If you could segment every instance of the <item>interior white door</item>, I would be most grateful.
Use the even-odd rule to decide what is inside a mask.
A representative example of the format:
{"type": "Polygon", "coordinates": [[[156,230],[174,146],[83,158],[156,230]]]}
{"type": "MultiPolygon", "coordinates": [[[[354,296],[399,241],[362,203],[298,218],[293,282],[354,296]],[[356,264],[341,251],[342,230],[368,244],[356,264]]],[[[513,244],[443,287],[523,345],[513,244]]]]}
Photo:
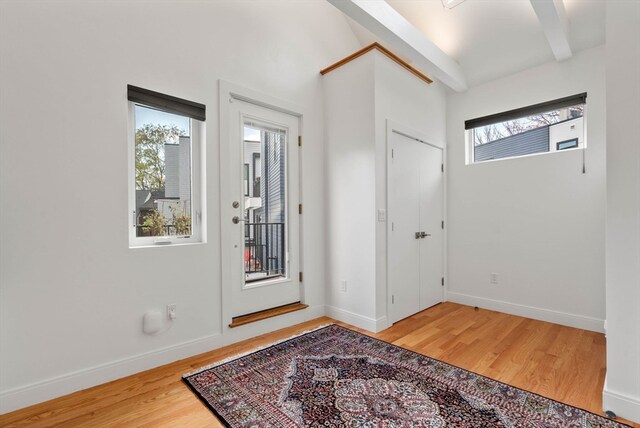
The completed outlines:
{"type": "Polygon", "coordinates": [[[389,172],[388,203],[390,226],[388,256],[388,270],[389,286],[392,296],[391,321],[396,322],[415,313],[441,302],[443,297],[441,282],[443,267],[443,232],[442,228],[443,210],[442,150],[428,144],[392,131],[390,135],[390,144],[392,156],[389,172]]]}
{"type": "Polygon", "coordinates": [[[227,164],[221,177],[222,195],[222,246],[224,278],[228,278],[231,284],[231,316],[239,316],[300,301],[301,295],[299,279],[299,216],[298,211],[299,193],[298,152],[298,117],[239,100],[233,99],[229,108],[229,141],[221,141],[221,160],[227,164]]]}

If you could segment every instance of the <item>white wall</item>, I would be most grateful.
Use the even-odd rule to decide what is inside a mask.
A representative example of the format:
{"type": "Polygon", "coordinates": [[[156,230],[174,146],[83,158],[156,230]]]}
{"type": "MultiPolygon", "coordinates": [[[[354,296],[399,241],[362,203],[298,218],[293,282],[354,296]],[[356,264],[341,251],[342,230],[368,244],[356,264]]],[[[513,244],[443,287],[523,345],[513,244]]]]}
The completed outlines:
{"type": "Polygon", "coordinates": [[[640,115],[640,2],[607,2],[606,48],[607,116],[607,176],[606,275],[607,351],[607,374],[603,397],[604,410],[612,410],[620,416],[640,423],[640,143],[638,135],[638,119],[640,115]]]}
{"type": "Polygon", "coordinates": [[[0,3],[0,113],[1,229],[0,258],[0,411],[6,411],[102,382],[322,314],[324,302],[323,108],[319,69],[355,50],[359,46],[343,17],[330,3],[314,1],[118,2],[1,2],[0,3]],[[228,332],[222,326],[220,302],[220,246],[218,151],[218,79],[230,81],[304,107],[302,169],[303,173],[305,300],[313,308],[228,332]],[[127,83],[207,104],[206,187],[207,244],[129,250],[127,223],[127,83]],[[159,336],[144,336],[141,327],[142,313],[152,308],[162,308],[169,303],[177,304],[178,317],[169,331],[159,336]]]}
{"type": "Polygon", "coordinates": [[[388,326],[387,311],[386,250],[386,222],[377,221],[377,210],[387,210],[386,191],[387,180],[386,175],[386,120],[390,119],[429,137],[434,144],[445,144],[445,91],[440,83],[428,85],[379,52],[375,50],[325,75],[324,80],[326,117],[327,263],[327,315],[375,332],[388,326]],[[339,291],[341,280],[347,280],[347,292],[339,291]]]}
{"type": "Polygon", "coordinates": [[[604,47],[597,47],[577,54],[569,60],[546,64],[475,87],[464,93],[450,94],[447,106],[448,170],[448,257],[447,294],[449,300],[602,332],[605,312],[604,297],[605,266],[604,261],[605,225],[605,88],[604,47]],[[465,165],[465,120],[575,94],[588,92],[586,174],[582,174],[583,151],[577,150],[465,165]],[[498,285],[490,284],[490,273],[498,273],[498,285]]]}
{"type": "Polygon", "coordinates": [[[375,112],[374,55],[369,53],[331,72],[323,77],[325,103],[326,145],[325,153],[326,205],[326,235],[327,275],[326,290],[328,315],[374,331],[376,320],[376,264],[375,215],[376,193],[375,112]],[[347,281],[347,292],[339,291],[340,281],[347,281]]]}
{"type": "MultiPolygon", "coordinates": [[[[390,120],[415,131],[429,143],[443,147],[446,143],[446,92],[443,85],[436,81],[428,85],[403,69],[396,63],[384,55],[376,51],[376,90],[375,94],[376,100],[376,133],[377,149],[376,156],[378,165],[376,179],[376,209],[387,209],[387,125],[386,121],[390,120]]],[[[387,317],[388,290],[387,277],[387,223],[376,222],[376,250],[377,312],[378,318],[387,317]]]]}

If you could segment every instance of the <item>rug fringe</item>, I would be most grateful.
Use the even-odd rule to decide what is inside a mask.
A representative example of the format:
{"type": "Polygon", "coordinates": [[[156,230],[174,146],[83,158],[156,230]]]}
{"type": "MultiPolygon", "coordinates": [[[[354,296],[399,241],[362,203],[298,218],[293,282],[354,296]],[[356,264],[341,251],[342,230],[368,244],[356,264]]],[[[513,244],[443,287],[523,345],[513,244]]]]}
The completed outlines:
{"type": "Polygon", "coordinates": [[[191,372],[186,373],[182,377],[183,379],[218,366],[243,357],[270,347],[290,340],[295,338],[327,327],[336,324],[334,323],[327,323],[291,336],[268,344],[251,350],[243,353],[237,354],[203,367],[201,367],[191,372]]]}

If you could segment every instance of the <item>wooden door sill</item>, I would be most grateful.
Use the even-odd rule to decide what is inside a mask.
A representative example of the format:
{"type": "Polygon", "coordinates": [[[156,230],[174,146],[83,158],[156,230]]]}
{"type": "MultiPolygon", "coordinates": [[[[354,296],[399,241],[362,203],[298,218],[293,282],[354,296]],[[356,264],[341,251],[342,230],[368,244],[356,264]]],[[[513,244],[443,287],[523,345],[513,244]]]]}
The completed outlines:
{"type": "Polygon", "coordinates": [[[296,311],[306,309],[308,305],[297,302],[295,303],[289,304],[265,310],[253,313],[232,318],[232,322],[228,325],[231,329],[243,325],[259,321],[273,317],[296,311]]]}

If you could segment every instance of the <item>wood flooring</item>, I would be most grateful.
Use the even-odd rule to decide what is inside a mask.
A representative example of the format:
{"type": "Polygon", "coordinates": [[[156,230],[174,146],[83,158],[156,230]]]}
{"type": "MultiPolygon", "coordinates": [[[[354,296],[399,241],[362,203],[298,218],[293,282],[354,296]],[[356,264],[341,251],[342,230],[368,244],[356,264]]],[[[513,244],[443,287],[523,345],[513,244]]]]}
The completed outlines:
{"type": "MultiPolygon", "coordinates": [[[[373,334],[354,328],[358,331],[466,369],[595,413],[602,414],[601,400],[605,371],[605,339],[602,334],[465,306],[452,303],[442,303],[397,323],[392,327],[378,334],[373,334]]],[[[324,317],[160,367],[1,416],[0,427],[221,427],[214,416],[181,381],[181,376],[185,373],[228,357],[251,350],[329,322],[334,320],[324,317]]],[[[640,423],[632,426],[640,428],[640,423]]]]}

